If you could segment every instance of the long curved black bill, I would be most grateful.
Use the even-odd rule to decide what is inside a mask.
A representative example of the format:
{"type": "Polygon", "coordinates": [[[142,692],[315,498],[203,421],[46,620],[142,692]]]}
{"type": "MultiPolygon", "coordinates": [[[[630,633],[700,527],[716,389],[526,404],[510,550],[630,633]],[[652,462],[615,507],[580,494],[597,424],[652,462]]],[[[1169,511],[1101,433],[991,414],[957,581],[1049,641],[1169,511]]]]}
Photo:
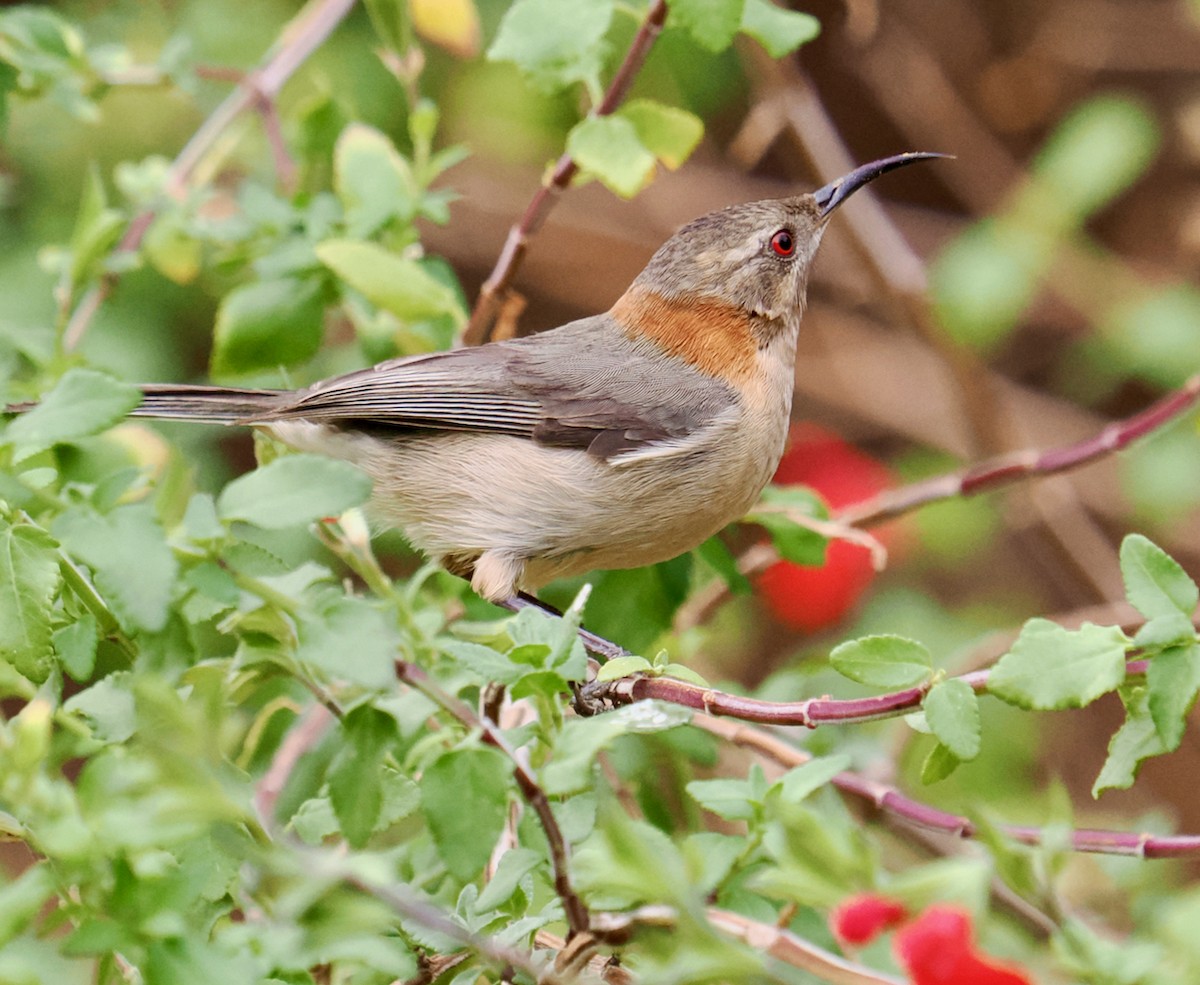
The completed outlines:
{"type": "Polygon", "coordinates": [[[854,192],[883,174],[915,162],[928,159],[947,158],[953,156],[934,152],[909,152],[878,160],[862,165],[814,192],[813,196],[821,210],[821,216],[827,216],[854,192]]]}

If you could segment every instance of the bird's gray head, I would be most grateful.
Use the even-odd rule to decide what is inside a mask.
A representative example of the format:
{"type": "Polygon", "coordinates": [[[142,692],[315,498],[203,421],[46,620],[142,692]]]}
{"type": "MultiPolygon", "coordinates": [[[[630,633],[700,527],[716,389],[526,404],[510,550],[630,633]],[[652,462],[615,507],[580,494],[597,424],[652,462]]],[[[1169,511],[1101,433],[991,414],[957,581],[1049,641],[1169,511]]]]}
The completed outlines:
{"type": "Polygon", "coordinates": [[[817,191],[783,199],[761,201],[729,207],[697,218],[686,225],[661,246],[634,284],[670,300],[689,302],[710,298],[772,321],[797,317],[803,309],[809,270],[832,212],[853,193],[880,175],[916,161],[944,156],[930,153],[908,153],[865,164],[817,191]]]}

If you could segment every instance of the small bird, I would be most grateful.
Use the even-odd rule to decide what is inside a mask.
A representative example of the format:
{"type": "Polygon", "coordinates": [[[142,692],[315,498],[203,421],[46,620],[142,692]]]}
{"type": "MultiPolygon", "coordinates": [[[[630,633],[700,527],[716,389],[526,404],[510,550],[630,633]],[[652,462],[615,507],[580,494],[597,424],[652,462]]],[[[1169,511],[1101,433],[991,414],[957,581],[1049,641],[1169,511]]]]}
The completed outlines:
{"type": "Polygon", "coordinates": [[[487,600],[508,605],[552,579],[598,569],[637,567],[669,559],[692,548],[751,508],[775,470],[784,449],[793,394],[795,353],[810,267],[831,214],[852,193],[883,173],[940,154],[908,153],[865,164],[813,193],[728,207],[693,220],[667,240],[610,310],[530,337],[394,360],[291,391],[148,384],[134,416],[247,425],[262,428],[292,447],[348,460],[374,479],[371,512],[376,520],[402,529],[415,547],[465,579],[487,600]]]}

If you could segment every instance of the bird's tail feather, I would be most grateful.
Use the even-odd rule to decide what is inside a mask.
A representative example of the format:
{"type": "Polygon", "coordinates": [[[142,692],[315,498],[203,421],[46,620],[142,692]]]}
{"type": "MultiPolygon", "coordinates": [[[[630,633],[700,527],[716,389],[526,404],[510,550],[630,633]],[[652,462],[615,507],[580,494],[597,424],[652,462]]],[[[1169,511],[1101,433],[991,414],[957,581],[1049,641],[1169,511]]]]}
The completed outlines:
{"type": "Polygon", "coordinates": [[[142,404],[131,412],[130,416],[161,419],[221,423],[250,423],[277,407],[286,391],[194,385],[160,384],[142,385],[144,396],[142,404]]]}

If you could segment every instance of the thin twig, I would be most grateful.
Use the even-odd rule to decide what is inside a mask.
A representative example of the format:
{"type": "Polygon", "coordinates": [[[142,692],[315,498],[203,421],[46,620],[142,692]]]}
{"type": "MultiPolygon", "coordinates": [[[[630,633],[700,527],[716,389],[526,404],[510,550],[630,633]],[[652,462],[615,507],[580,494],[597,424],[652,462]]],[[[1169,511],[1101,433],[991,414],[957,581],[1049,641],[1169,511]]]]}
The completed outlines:
{"type": "MultiPolygon", "coordinates": [[[[1135,415],[1108,424],[1098,433],[1082,441],[1042,451],[1030,449],[1000,455],[961,470],[883,492],[871,498],[836,511],[831,520],[844,526],[872,527],[935,502],[997,489],[1014,483],[1079,468],[1118,451],[1178,419],[1200,402],[1200,374],[1189,379],[1184,385],[1135,415]]],[[[704,622],[732,593],[724,581],[714,581],[681,609],[675,624],[678,630],[704,622]]],[[[780,558],[769,544],[754,544],[737,558],[738,570],[746,576],[757,574],[780,558]]]]}
{"type": "Polygon", "coordinates": [[[470,706],[442,690],[420,667],[398,659],[395,663],[395,672],[398,679],[419,691],[469,728],[480,730],[484,741],[500,750],[513,763],[515,779],[522,795],[538,816],[549,847],[554,875],[555,890],[562,902],[572,936],[588,931],[590,917],[587,908],[572,886],[569,870],[569,848],[551,808],[548,798],[529,769],[493,723],[480,718],[470,706]]]}
{"type": "Polygon", "coordinates": [[[334,719],[332,712],[323,704],[318,703],[309,707],[298,723],[286,736],[276,752],[268,769],[255,786],[254,801],[261,822],[265,830],[271,831],[275,828],[274,817],[275,806],[284,787],[299,759],[318,742],[334,719]]]}
{"type": "MultiPolygon", "coordinates": [[[[936,809],[908,797],[892,786],[845,771],[833,778],[833,784],[844,792],[868,803],[877,810],[919,828],[963,839],[975,838],[979,832],[969,818],[936,809]]],[[[1200,855],[1200,835],[1160,835],[1093,829],[1078,829],[1072,832],[1071,843],[1075,851],[1147,858],[1189,857],[1200,855]]],[[[704,714],[693,718],[694,725],[733,744],[763,754],[789,769],[811,760],[810,754],[766,732],[741,723],[727,722],[704,714]]],[[[1040,827],[1019,825],[1000,825],[999,830],[1017,842],[1029,845],[1040,844],[1045,834],[1040,827]]]]}
{"type": "Polygon", "coordinates": [[[782,515],[796,525],[813,532],[829,540],[843,540],[868,550],[873,570],[879,572],[886,568],[888,560],[888,549],[875,537],[852,526],[840,518],[824,520],[807,515],[796,509],[769,503],[761,503],[754,508],[753,514],[772,513],[782,515]]]}
{"type": "MultiPolygon", "coordinates": [[[[836,955],[780,927],[762,923],[720,908],[708,907],[704,912],[711,925],[718,930],[741,940],[755,951],[795,968],[805,970],[821,981],[837,985],[905,985],[902,981],[836,955]]],[[[678,921],[678,913],[670,906],[652,905],[627,912],[596,914],[596,932],[607,941],[626,941],[641,927],[672,928],[678,921]]]]}
{"type": "Polygon", "coordinates": [[[386,887],[376,885],[349,871],[339,873],[342,882],[382,902],[404,919],[457,941],[498,966],[510,966],[523,972],[540,985],[555,985],[562,980],[550,968],[542,968],[529,954],[504,945],[492,939],[469,931],[436,908],[412,894],[402,894],[386,887]]]}
{"type": "MultiPolygon", "coordinates": [[[[163,190],[165,198],[183,198],[190,177],[227,128],[245,111],[272,102],[286,81],[327,37],[354,7],[356,0],[309,0],[308,4],[284,28],[260,67],[244,76],[240,85],[223,100],[197,130],[169,167],[163,190]]],[[[64,331],[63,345],[67,352],[77,347],[86,333],[100,306],[113,290],[118,279],[117,273],[109,273],[88,291],[74,309],[64,331]]],[[[134,217],[115,248],[114,253],[130,252],[137,249],[158,212],[152,206],[134,217]]]]}
{"type": "MultiPolygon", "coordinates": [[[[474,345],[488,341],[493,320],[501,299],[522,261],[530,239],[540,228],[560,192],[565,189],[578,170],[578,165],[569,153],[564,152],[531,200],[520,220],[512,226],[494,268],[484,283],[462,337],[463,344],[474,345]]],[[[594,116],[608,116],[620,106],[662,29],[667,13],[666,0],[653,0],[619,68],[611,81],[601,102],[594,110],[594,116]]]]}
{"type": "Polygon", "coordinates": [[[905,985],[903,980],[840,957],[785,929],[753,920],[741,914],[710,907],[705,911],[709,920],[716,928],[740,939],[754,950],[793,967],[806,971],[822,982],[832,985],[905,985]]]}
{"type": "Polygon", "coordinates": [[[871,526],[934,502],[960,496],[964,497],[1033,477],[1043,476],[1074,469],[1125,448],[1133,442],[1172,422],[1195,406],[1200,397],[1200,374],[1191,378],[1180,388],[1133,416],[1107,425],[1097,434],[1083,441],[1043,451],[1027,450],[995,457],[956,473],[942,476],[883,493],[839,512],[836,519],[857,526],[871,526]]]}
{"type": "MultiPolygon", "coordinates": [[[[792,702],[777,702],[737,695],[674,678],[635,674],[609,681],[593,681],[583,687],[583,697],[592,707],[607,703],[619,706],[652,699],[664,701],[717,716],[783,727],[802,727],[812,729],[825,725],[846,725],[885,720],[906,714],[919,708],[925,696],[933,685],[932,681],[897,691],[856,699],[813,698],[792,702]]],[[[983,670],[960,675],[954,679],[964,681],[978,694],[986,693],[990,672],[983,670]]],[[[1145,659],[1126,662],[1126,677],[1136,677],[1144,674],[1149,663],[1145,659]]]]}
{"type": "Polygon", "coordinates": [[[278,182],[286,195],[290,196],[296,193],[298,174],[297,166],[288,150],[277,105],[274,100],[260,96],[256,104],[256,108],[262,120],[264,130],[274,163],[278,182]]]}

